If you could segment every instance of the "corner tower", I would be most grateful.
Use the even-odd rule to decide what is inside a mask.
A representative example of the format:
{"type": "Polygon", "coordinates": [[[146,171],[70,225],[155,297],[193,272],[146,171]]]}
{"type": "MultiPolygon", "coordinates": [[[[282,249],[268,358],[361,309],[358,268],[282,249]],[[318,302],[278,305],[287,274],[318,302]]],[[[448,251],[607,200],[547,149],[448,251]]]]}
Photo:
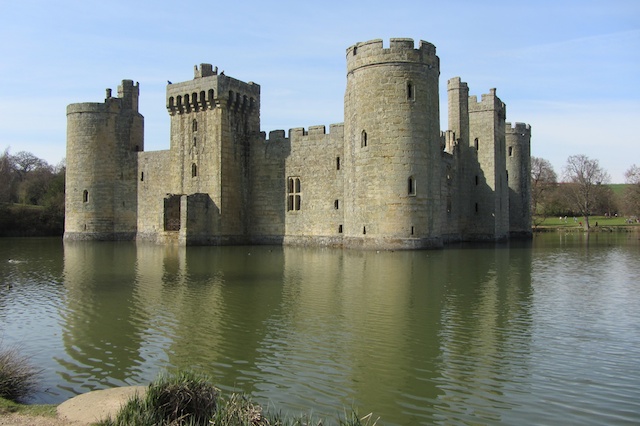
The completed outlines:
{"type": "Polygon", "coordinates": [[[382,40],[373,40],[356,44],[347,49],[347,85],[345,95],[345,109],[344,152],[347,175],[345,179],[345,218],[344,241],[346,246],[393,248],[415,248],[441,246],[439,219],[440,207],[440,159],[441,155],[438,94],[439,62],[434,45],[421,40],[416,49],[413,39],[391,39],[389,48],[384,48],[382,40]]]}
{"type": "Polygon", "coordinates": [[[82,239],[101,240],[134,239],[137,228],[137,152],[143,150],[144,117],[138,112],[139,85],[124,79],[118,89],[118,97],[112,97],[111,89],[107,89],[105,103],[82,103],[72,104],[67,107],[67,160],[65,194],[65,239],[82,239]]]}
{"type": "Polygon", "coordinates": [[[510,227],[509,232],[510,236],[528,237],[532,237],[531,222],[531,177],[530,150],[531,128],[529,125],[522,123],[515,123],[514,127],[509,123],[505,123],[506,159],[508,178],[510,215],[509,220],[510,227]]]}

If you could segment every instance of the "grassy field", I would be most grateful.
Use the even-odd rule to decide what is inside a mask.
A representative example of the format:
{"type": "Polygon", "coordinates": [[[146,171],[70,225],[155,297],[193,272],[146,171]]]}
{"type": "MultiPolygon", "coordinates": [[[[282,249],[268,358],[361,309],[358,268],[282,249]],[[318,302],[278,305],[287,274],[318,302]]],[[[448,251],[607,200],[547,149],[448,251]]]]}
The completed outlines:
{"type": "MultiPolygon", "coordinates": [[[[539,227],[575,228],[580,228],[580,223],[584,222],[584,218],[576,216],[574,221],[574,217],[567,217],[565,222],[564,218],[554,217],[548,217],[543,220],[542,218],[536,217],[533,222],[539,227]]],[[[600,227],[635,227],[640,229],[640,224],[636,223],[629,224],[626,217],[621,217],[589,216],[589,220],[590,226],[593,228],[596,224],[600,227]]]]}

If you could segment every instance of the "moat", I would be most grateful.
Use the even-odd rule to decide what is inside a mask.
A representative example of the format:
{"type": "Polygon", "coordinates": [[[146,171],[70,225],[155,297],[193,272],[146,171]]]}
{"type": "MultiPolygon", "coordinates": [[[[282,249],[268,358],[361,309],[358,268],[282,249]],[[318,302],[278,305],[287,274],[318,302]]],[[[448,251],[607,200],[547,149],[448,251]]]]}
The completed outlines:
{"type": "Polygon", "coordinates": [[[292,413],[309,412],[332,418],[354,405],[362,415],[373,411],[383,425],[436,424],[640,424],[640,233],[591,234],[535,234],[533,241],[485,245],[461,245],[435,251],[369,251],[266,246],[220,247],[183,247],[117,242],[65,242],[60,239],[0,239],[0,340],[4,346],[16,345],[44,369],[42,389],[33,402],[59,403],[79,393],[115,386],[146,384],[165,368],[189,368],[207,372],[223,391],[244,391],[261,404],[292,413]]]}

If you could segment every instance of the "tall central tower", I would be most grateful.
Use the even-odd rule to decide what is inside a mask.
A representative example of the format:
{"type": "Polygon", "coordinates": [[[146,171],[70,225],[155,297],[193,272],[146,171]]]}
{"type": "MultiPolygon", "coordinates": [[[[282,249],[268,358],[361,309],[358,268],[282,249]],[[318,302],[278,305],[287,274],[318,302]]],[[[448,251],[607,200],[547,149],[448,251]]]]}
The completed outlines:
{"type": "Polygon", "coordinates": [[[174,216],[184,216],[180,231],[187,244],[214,244],[245,241],[247,237],[249,192],[249,146],[251,139],[260,133],[260,86],[251,82],[246,83],[217,72],[210,63],[194,67],[194,80],[167,85],[167,107],[171,120],[171,179],[170,186],[173,197],[165,202],[165,218],[168,211],[180,211],[174,216]],[[171,200],[175,200],[175,207],[170,208],[171,200]]]}
{"type": "Polygon", "coordinates": [[[389,48],[384,48],[382,40],[374,40],[353,45],[347,49],[347,84],[345,96],[345,158],[347,175],[345,179],[345,246],[411,248],[432,247],[441,245],[439,220],[440,206],[440,160],[442,155],[439,120],[439,100],[438,95],[439,59],[435,53],[435,46],[422,40],[416,49],[412,39],[391,39],[389,48]]]}

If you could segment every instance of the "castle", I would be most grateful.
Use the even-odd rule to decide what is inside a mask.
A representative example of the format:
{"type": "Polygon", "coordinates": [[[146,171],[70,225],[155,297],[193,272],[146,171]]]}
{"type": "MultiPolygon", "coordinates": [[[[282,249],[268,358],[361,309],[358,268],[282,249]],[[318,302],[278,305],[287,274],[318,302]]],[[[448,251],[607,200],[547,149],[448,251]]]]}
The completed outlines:
{"type": "Polygon", "coordinates": [[[416,48],[412,39],[393,39],[386,48],[380,39],[355,44],[346,50],[347,80],[344,102],[344,123],[322,126],[271,131],[268,135],[260,130],[260,85],[250,82],[246,83],[217,72],[209,63],[196,66],[193,80],[167,85],[166,104],[170,119],[170,149],[145,153],[143,136],[144,118],[138,111],[139,85],[124,79],[115,98],[108,88],[104,103],[78,103],[67,106],[67,150],[65,240],[147,240],[184,245],[284,244],[385,249],[435,248],[456,241],[494,241],[531,234],[530,197],[530,125],[505,123],[506,108],[493,89],[479,99],[469,95],[468,85],[456,77],[447,81],[449,130],[441,132],[439,102],[439,58],[434,45],[422,40],[416,48]]]}

